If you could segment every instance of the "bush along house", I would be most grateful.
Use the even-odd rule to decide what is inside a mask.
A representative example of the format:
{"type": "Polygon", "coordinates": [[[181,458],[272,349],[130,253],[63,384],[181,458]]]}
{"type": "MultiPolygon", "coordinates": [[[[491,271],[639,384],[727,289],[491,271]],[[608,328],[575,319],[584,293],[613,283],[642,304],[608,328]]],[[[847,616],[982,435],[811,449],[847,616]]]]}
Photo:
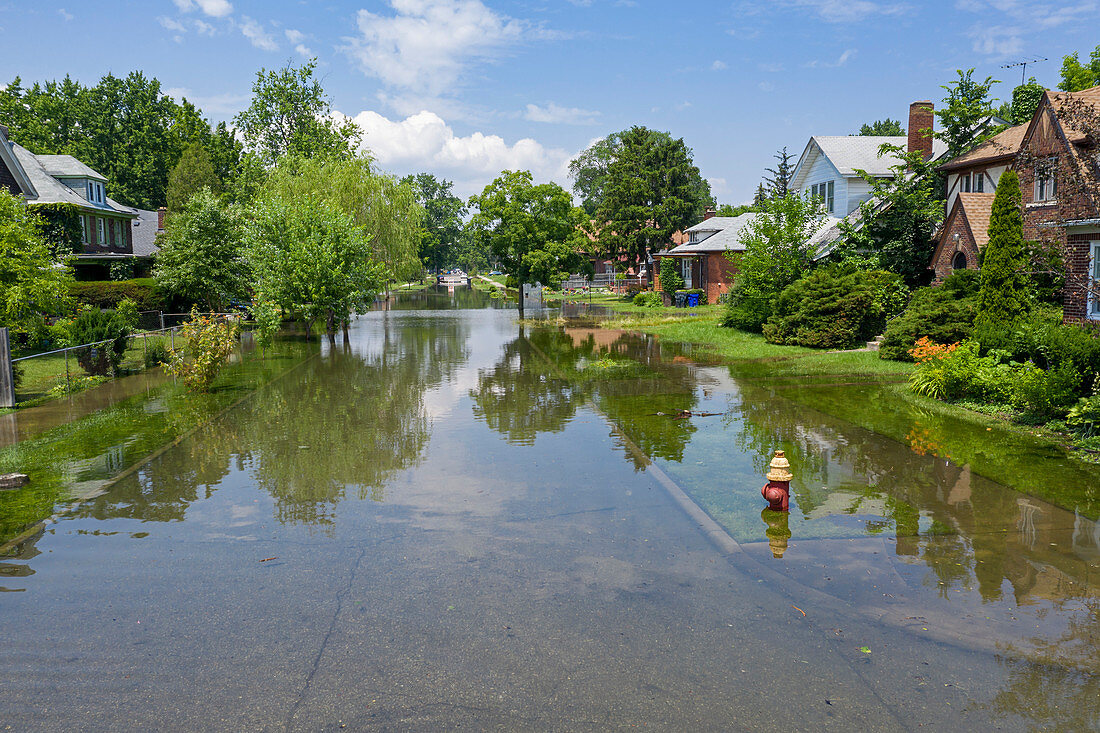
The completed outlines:
{"type": "MultiPolygon", "coordinates": [[[[75,250],[74,273],[78,280],[108,280],[111,263],[121,261],[133,263],[134,259],[132,223],[138,216],[137,210],[119,204],[106,196],[106,178],[71,155],[37,155],[11,142],[10,149],[38,195],[28,202],[36,208],[61,218],[74,215],[73,230],[79,224],[79,243],[51,243],[75,250]]],[[[63,221],[58,231],[67,229],[63,221]]]]}
{"type": "Polygon", "coordinates": [[[988,239],[989,216],[993,195],[1001,173],[1010,167],[1017,171],[1022,189],[1024,237],[1055,257],[1045,259],[1064,269],[1063,314],[1064,322],[1100,322],[1100,122],[1100,86],[1079,92],[1045,92],[1030,123],[1007,129],[971,151],[940,166],[947,175],[948,192],[946,218],[930,264],[939,282],[955,269],[978,269],[978,256],[988,239]]]}

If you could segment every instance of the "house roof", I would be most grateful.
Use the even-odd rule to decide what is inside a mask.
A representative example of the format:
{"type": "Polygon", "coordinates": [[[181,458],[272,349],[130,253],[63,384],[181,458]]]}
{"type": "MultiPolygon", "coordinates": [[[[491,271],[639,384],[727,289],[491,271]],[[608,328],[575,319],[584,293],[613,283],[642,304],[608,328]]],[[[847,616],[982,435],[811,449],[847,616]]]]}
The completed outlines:
{"type": "Polygon", "coordinates": [[[55,177],[78,177],[94,179],[106,183],[107,179],[103,176],[76,158],[70,155],[35,155],[39,162],[48,173],[55,177]]]}
{"type": "Polygon", "coordinates": [[[1051,91],[1047,92],[1054,110],[1059,117],[1059,123],[1069,139],[1073,142],[1079,142],[1087,136],[1087,131],[1079,129],[1073,124],[1073,120],[1064,118],[1061,113],[1071,107],[1075,103],[1081,103],[1093,108],[1094,112],[1100,112],[1100,85],[1089,89],[1076,92],[1059,92],[1051,91]]]}
{"type": "Polygon", "coordinates": [[[1026,123],[1011,127],[994,136],[972,150],[939,166],[939,170],[950,170],[969,166],[975,164],[1013,156],[1017,153],[1030,124],[1026,123]]]}
{"type": "Polygon", "coordinates": [[[13,145],[8,138],[8,130],[6,126],[0,125],[0,160],[9,171],[18,184],[24,197],[29,200],[37,199],[38,193],[28,175],[14,153],[13,145]]]}
{"type": "Polygon", "coordinates": [[[156,242],[158,231],[158,212],[138,209],[131,209],[138,217],[131,223],[133,255],[139,257],[150,257],[156,254],[160,249],[156,242]]]}
{"type": "Polygon", "coordinates": [[[955,208],[960,208],[965,214],[973,238],[979,250],[983,249],[988,242],[989,237],[988,233],[994,193],[960,193],[955,204],[955,208]]]}
{"type": "Polygon", "coordinates": [[[69,203],[87,210],[134,215],[129,207],[124,207],[108,198],[104,204],[92,203],[53,176],[40,161],[40,158],[72,157],[70,156],[37,156],[14,142],[11,147],[16,158],[26,173],[38,194],[35,203],[69,203]]]}
{"type": "MultiPolygon", "coordinates": [[[[858,177],[857,171],[862,170],[875,177],[886,177],[892,174],[892,168],[903,162],[897,155],[890,154],[879,156],[882,145],[892,145],[907,148],[908,138],[903,136],[869,136],[847,135],[842,136],[812,136],[802,154],[792,177],[792,188],[801,189],[806,175],[818,156],[824,155],[843,177],[858,177]]],[[[938,158],[946,152],[946,144],[938,139],[933,139],[933,158],[938,158]]]]}
{"type": "Polygon", "coordinates": [[[663,254],[674,256],[680,256],[698,254],[709,252],[742,251],[746,248],[740,243],[739,238],[742,229],[754,219],[759,214],[753,213],[747,213],[736,217],[711,217],[687,229],[686,233],[714,232],[699,242],[682,244],[672,248],[663,254]]]}

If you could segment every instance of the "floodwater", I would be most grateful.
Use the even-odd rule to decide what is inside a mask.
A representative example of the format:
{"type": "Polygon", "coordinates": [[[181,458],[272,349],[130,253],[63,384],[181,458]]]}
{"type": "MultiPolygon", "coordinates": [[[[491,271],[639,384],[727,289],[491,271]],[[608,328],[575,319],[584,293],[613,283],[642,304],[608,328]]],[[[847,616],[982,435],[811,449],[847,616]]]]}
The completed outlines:
{"type": "Polygon", "coordinates": [[[789,379],[764,362],[721,367],[699,351],[639,335],[575,325],[519,326],[514,311],[473,291],[409,294],[356,321],[346,344],[286,342],[265,358],[241,354],[216,394],[194,399],[166,380],[60,424],[48,414],[28,412],[7,430],[23,441],[0,452],[0,469],[28,472],[31,485],[0,495],[0,591],[0,726],[16,730],[404,730],[413,729],[904,730],[958,726],[981,730],[1088,730],[1100,726],[1100,470],[1038,441],[912,406],[892,385],[835,378],[789,379]],[[785,449],[795,472],[790,515],[768,512],[759,492],[768,458],[785,449]]]}

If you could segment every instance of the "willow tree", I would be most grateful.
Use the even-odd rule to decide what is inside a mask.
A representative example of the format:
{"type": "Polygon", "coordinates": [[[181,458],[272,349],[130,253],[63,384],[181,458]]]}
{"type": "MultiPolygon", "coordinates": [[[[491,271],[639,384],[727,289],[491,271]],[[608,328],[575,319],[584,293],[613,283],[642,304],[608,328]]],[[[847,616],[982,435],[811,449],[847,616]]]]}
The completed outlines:
{"type": "Polygon", "coordinates": [[[422,267],[418,252],[420,229],[424,210],[417,202],[414,189],[393,176],[377,170],[370,159],[365,157],[297,158],[284,158],[273,170],[264,185],[264,195],[277,197],[285,201],[309,198],[322,201],[347,215],[355,226],[365,234],[372,258],[386,268],[386,283],[406,280],[419,274],[422,267]]]}

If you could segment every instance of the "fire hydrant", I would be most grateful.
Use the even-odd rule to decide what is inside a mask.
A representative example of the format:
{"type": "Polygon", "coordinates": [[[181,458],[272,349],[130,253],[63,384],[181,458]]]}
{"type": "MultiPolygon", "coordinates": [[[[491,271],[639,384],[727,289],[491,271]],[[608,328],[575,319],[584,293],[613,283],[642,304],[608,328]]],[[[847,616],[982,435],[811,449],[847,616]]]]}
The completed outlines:
{"type": "Polygon", "coordinates": [[[761,495],[768,501],[770,510],[785,512],[789,510],[790,480],[794,477],[789,470],[790,466],[782,450],[777,450],[770,464],[770,469],[766,476],[769,482],[762,488],[761,495]]]}

